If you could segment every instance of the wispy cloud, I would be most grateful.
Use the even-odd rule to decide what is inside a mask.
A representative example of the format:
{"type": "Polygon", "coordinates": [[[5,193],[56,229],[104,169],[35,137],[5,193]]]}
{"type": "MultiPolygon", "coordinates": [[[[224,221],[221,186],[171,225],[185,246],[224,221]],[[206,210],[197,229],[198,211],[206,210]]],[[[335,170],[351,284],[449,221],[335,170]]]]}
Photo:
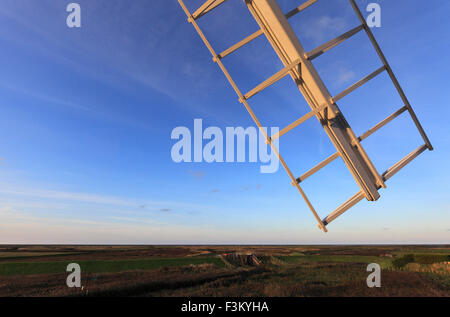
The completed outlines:
{"type": "MultiPolygon", "coordinates": [[[[27,30],[31,39],[18,39],[5,32],[0,35],[24,47],[38,55],[46,56],[54,62],[64,65],[74,72],[87,76],[97,81],[128,93],[133,93],[137,85],[159,93],[176,102],[171,105],[208,117],[214,117],[220,121],[214,112],[198,104],[192,96],[196,98],[203,92],[209,92],[214,82],[212,77],[219,76],[218,72],[207,71],[215,66],[211,63],[210,68],[204,67],[205,59],[193,59],[187,62],[183,57],[184,51],[180,47],[194,47],[179,28],[181,24],[177,15],[161,16],[159,8],[166,7],[167,4],[152,3],[142,4],[147,10],[137,7],[124,6],[121,2],[111,3],[107,1],[92,2],[83,6],[85,12],[93,12],[97,14],[95,24],[85,25],[78,34],[71,34],[70,48],[64,45],[67,40],[67,29],[62,22],[62,27],[55,29],[53,23],[38,23],[34,18],[47,14],[53,14],[61,11],[62,6],[52,2],[45,2],[46,11],[42,12],[42,5],[37,5],[34,11],[28,2],[20,5],[16,2],[7,1],[0,4],[0,14],[8,18],[27,30]],[[108,18],[102,18],[103,14],[122,16],[113,23],[106,22],[108,18]],[[145,33],[140,27],[143,23],[147,26],[145,33]],[[154,23],[148,24],[149,18],[154,23]],[[42,13],[37,15],[36,10],[42,13]]],[[[189,29],[191,37],[196,35],[189,29]]],[[[65,11],[60,14],[64,17],[65,11]]]]}
{"type": "MultiPolygon", "coordinates": [[[[114,221],[129,223],[149,224],[154,224],[158,223],[152,220],[140,218],[127,217],[114,216],[107,218],[114,221]]],[[[103,223],[105,223],[104,221],[103,223]]]]}
{"type": "Polygon", "coordinates": [[[318,18],[310,19],[303,23],[300,31],[300,35],[310,40],[317,45],[322,44],[327,40],[331,40],[330,33],[334,34],[334,33],[338,32],[342,33],[344,31],[348,28],[348,22],[344,18],[338,17],[331,17],[327,15],[318,18]]]}
{"type": "Polygon", "coordinates": [[[138,128],[142,130],[157,130],[147,123],[142,123],[126,119],[122,116],[115,115],[114,113],[99,110],[99,105],[89,105],[69,100],[70,98],[63,99],[34,91],[28,88],[16,86],[2,82],[0,82],[0,88],[21,96],[22,97],[27,97],[40,103],[38,104],[61,109],[74,110],[94,118],[100,119],[104,121],[108,121],[113,123],[135,128],[138,128]]]}
{"type": "Polygon", "coordinates": [[[14,86],[8,83],[0,82],[0,88],[8,90],[17,94],[24,95],[44,102],[51,105],[55,105],[88,112],[93,112],[91,108],[82,105],[77,103],[66,100],[60,99],[56,97],[43,94],[28,90],[22,87],[14,86]]]}
{"type": "Polygon", "coordinates": [[[184,202],[179,200],[173,201],[157,200],[129,198],[78,192],[60,191],[56,190],[28,188],[25,186],[17,187],[17,185],[5,184],[0,184],[0,195],[7,196],[11,206],[16,206],[25,208],[30,207],[38,207],[43,208],[47,207],[60,208],[70,205],[70,203],[86,203],[92,206],[99,205],[103,205],[118,208],[125,208],[135,210],[140,210],[144,209],[149,212],[154,211],[167,211],[179,210],[180,212],[193,210],[200,211],[206,211],[214,208],[207,205],[184,202]],[[18,201],[11,200],[13,196],[21,199],[18,201]],[[25,198],[36,199],[29,202],[26,201],[25,198]]]}
{"type": "Polygon", "coordinates": [[[356,75],[354,71],[348,69],[343,67],[340,67],[338,71],[338,75],[337,80],[338,84],[344,84],[348,83],[355,78],[356,75]]]}
{"type": "Polygon", "coordinates": [[[128,201],[118,198],[84,193],[80,193],[59,191],[47,190],[25,189],[13,189],[5,187],[0,187],[0,193],[18,196],[24,196],[41,198],[57,200],[61,200],[74,201],[94,203],[101,204],[111,204],[115,205],[128,206],[133,205],[128,201]]]}
{"type": "Polygon", "coordinates": [[[188,170],[188,173],[196,179],[199,180],[203,180],[204,176],[205,176],[205,172],[204,171],[196,170],[188,170]]]}

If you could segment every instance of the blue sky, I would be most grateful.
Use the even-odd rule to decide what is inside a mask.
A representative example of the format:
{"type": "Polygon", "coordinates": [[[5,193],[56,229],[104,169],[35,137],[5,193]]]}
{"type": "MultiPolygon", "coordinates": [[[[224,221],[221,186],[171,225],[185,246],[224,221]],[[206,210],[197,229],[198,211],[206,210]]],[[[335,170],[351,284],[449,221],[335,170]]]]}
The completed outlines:
{"type": "MultiPolygon", "coordinates": [[[[434,152],[425,152],[387,183],[388,189],[380,191],[382,198],[374,203],[363,201],[329,226],[329,234],[320,232],[312,215],[282,168],[276,174],[260,174],[260,163],[174,163],[171,159],[171,131],[178,126],[193,127],[194,118],[202,118],[204,127],[253,126],[252,121],[205,48],[176,1],[80,0],[83,27],[70,29],[65,25],[67,0],[1,0],[0,5],[0,210],[0,243],[297,243],[450,243],[449,128],[445,119],[450,115],[448,77],[450,71],[448,1],[390,0],[378,1],[382,8],[382,27],[373,30],[435,148],[434,152]]],[[[362,32],[313,62],[333,96],[382,65],[365,35],[362,32]]],[[[290,20],[305,48],[310,50],[359,24],[347,0],[320,1],[290,20]]],[[[387,76],[383,74],[338,103],[356,134],[360,134],[401,107],[401,102],[387,76]]],[[[404,115],[362,143],[381,173],[423,143],[410,118],[404,115]]],[[[316,120],[311,120],[280,139],[280,151],[296,176],[334,152],[331,143],[316,120]]],[[[231,0],[199,22],[216,50],[220,52],[258,29],[242,1],[231,0]]],[[[263,125],[284,127],[308,111],[307,105],[289,78],[285,78],[252,100],[252,104],[263,125]]],[[[243,92],[249,90],[283,67],[263,37],[223,60],[243,92]]],[[[321,216],[325,216],[357,191],[357,186],[342,162],[336,161],[305,182],[304,188],[321,216]]],[[[299,4],[297,0],[279,0],[280,7],[286,12],[299,4]]],[[[185,0],[191,11],[202,1],[185,0]]],[[[362,9],[370,1],[357,1],[362,9]]]]}

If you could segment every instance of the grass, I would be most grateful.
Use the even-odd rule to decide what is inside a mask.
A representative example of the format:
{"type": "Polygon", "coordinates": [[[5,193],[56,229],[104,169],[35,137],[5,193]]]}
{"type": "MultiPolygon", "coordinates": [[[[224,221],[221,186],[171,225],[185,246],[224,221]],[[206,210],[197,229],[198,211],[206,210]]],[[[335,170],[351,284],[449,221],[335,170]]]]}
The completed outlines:
{"type": "Polygon", "coordinates": [[[60,253],[50,252],[0,252],[0,259],[16,258],[25,257],[35,257],[40,256],[59,255],[64,253],[58,252],[60,253]]]}
{"type": "MultiPolygon", "coordinates": [[[[365,282],[367,275],[364,264],[359,263],[337,263],[333,264],[325,263],[316,263],[299,262],[293,263],[273,269],[269,269],[262,271],[258,274],[254,274],[243,279],[234,279],[226,278],[199,285],[188,288],[173,290],[162,290],[149,295],[158,296],[241,296],[247,297],[252,296],[322,296],[327,295],[327,291],[333,288],[354,289],[355,282],[359,288],[367,288],[365,282]]],[[[343,296],[346,291],[342,291],[343,296]]]]}
{"type": "MultiPolygon", "coordinates": [[[[441,273],[440,269],[443,265],[443,272],[449,268],[444,265],[427,264],[446,260],[450,252],[448,246],[428,252],[427,247],[413,246],[379,247],[348,247],[344,246],[299,248],[295,247],[197,246],[183,247],[182,251],[173,248],[135,247],[106,247],[93,250],[84,246],[57,246],[49,251],[80,252],[80,257],[60,258],[50,254],[40,259],[24,257],[16,261],[0,260],[0,295],[22,296],[27,294],[31,296],[79,296],[84,294],[104,296],[319,296],[448,296],[450,291],[450,275],[441,273]],[[227,268],[222,260],[214,255],[233,252],[234,250],[243,254],[254,253],[261,262],[261,266],[255,267],[238,264],[227,268]],[[73,262],[81,265],[84,291],[68,289],[65,282],[67,264],[73,262]],[[382,289],[368,289],[366,280],[369,273],[366,269],[368,263],[378,263],[382,268],[382,289]],[[408,254],[412,255],[407,262],[413,261],[402,268],[394,267],[393,262],[408,254]],[[202,265],[199,267],[192,267],[188,265],[202,265]],[[204,255],[208,251],[212,255],[204,255]]],[[[44,247],[24,248],[14,254],[20,256],[32,248],[36,254],[47,251],[44,247]]]]}
{"type": "Polygon", "coordinates": [[[59,273],[66,272],[66,268],[68,264],[74,262],[80,264],[82,272],[89,273],[117,272],[135,270],[151,270],[163,267],[175,267],[191,265],[208,264],[213,264],[219,267],[224,267],[224,263],[219,258],[211,257],[193,257],[191,258],[157,258],[133,260],[108,260],[86,261],[39,262],[20,262],[0,263],[0,275],[22,275],[59,273]]]}
{"type": "Polygon", "coordinates": [[[4,261],[13,260],[29,259],[46,257],[47,258],[56,257],[73,256],[82,254],[84,254],[79,252],[75,253],[49,253],[41,252],[43,253],[29,252],[3,252],[5,253],[0,253],[0,260],[4,261]]]}
{"type": "Polygon", "coordinates": [[[393,266],[398,269],[405,267],[406,265],[410,263],[427,264],[431,264],[450,261],[450,255],[446,254],[433,254],[430,253],[426,254],[406,254],[400,257],[398,257],[392,261],[393,266]]]}
{"type": "Polygon", "coordinates": [[[278,258],[284,262],[289,264],[298,263],[321,263],[325,262],[344,263],[377,263],[383,268],[390,267],[392,261],[388,258],[373,256],[347,255],[306,255],[304,256],[279,256],[278,258]]]}
{"type": "Polygon", "coordinates": [[[414,260],[416,263],[423,264],[430,264],[450,261],[450,255],[448,254],[414,254],[414,260]]]}

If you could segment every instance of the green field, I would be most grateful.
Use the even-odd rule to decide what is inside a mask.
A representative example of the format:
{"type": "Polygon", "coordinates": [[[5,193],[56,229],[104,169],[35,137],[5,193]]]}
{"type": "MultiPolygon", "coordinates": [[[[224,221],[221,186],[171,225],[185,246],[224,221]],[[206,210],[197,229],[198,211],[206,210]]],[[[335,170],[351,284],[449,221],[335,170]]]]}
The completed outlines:
{"type": "Polygon", "coordinates": [[[317,263],[325,262],[344,263],[377,263],[383,268],[390,267],[391,263],[391,259],[387,258],[383,258],[375,256],[364,256],[342,255],[294,255],[290,256],[279,256],[278,258],[284,262],[289,263],[317,263]]]}
{"type": "MultiPolygon", "coordinates": [[[[131,260],[107,260],[85,261],[76,261],[82,268],[82,272],[87,273],[117,272],[135,270],[153,270],[162,267],[177,267],[190,265],[209,264],[213,264],[219,267],[223,267],[224,263],[217,257],[188,257],[186,258],[158,258],[131,260]]],[[[48,274],[65,272],[67,265],[75,261],[60,261],[56,262],[12,262],[0,263],[0,275],[20,275],[43,274],[48,274]]]]}
{"type": "Polygon", "coordinates": [[[209,296],[240,297],[279,296],[283,297],[300,296],[440,296],[450,297],[450,246],[439,245],[435,246],[288,246],[118,246],[0,246],[0,296],[181,296],[196,297],[209,296]],[[81,288],[69,288],[65,282],[69,274],[66,270],[69,263],[78,263],[81,268],[81,288]],[[381,268],[381,288],[368,288],[366,280],[369,274],[367,268],[369,263],[378,263],[381,268]]]}

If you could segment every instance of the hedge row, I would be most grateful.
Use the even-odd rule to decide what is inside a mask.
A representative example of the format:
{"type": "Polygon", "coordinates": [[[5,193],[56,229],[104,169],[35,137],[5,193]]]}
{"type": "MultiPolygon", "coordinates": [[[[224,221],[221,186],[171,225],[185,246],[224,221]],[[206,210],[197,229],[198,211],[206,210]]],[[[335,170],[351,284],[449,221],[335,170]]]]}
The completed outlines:
{"type": "Polygon", "coordinates": [[[398,258],[397,258],[392,261],[393,266],[396,268],[403,268],[409,263],[430,264],[450,261],[450,255],[446,255],[426,254],[407,254],[403,256],[398,258]]]}

